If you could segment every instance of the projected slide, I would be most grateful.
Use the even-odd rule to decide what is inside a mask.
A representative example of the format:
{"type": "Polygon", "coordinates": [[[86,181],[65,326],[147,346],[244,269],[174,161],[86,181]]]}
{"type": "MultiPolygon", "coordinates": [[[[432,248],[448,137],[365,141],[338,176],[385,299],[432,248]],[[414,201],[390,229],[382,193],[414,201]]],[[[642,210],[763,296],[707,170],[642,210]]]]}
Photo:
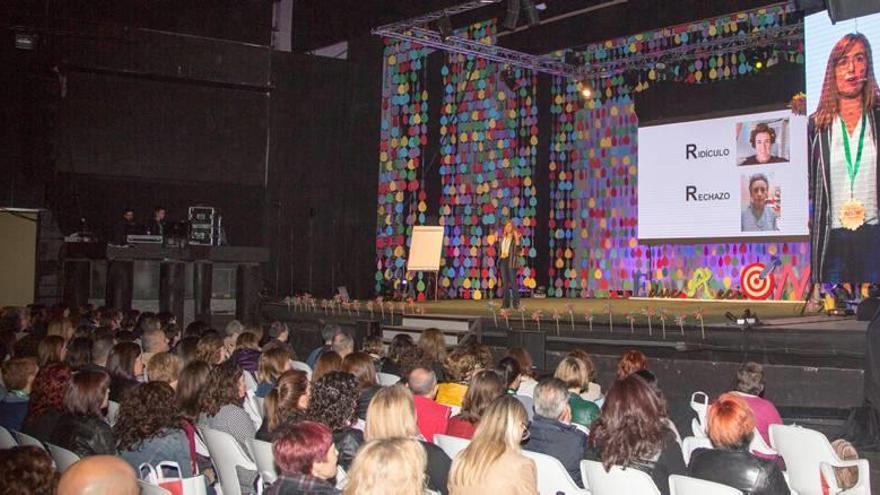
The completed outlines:
{"type": "Polygon", "coordinates": [[[880,282],[880,225],[878,211],[877,123],[880,116],[880,93],[875,76],[873,49],[880,45],[880,15],[872,15],[832,25],[826,13],[820,12],[805,19],[806,40],[807,112],[810,124],[809,140],[810,198],[813,206],[810,221],[812,256],[811,262],[814,277],[821,282],[880,282]]]}
{"type": "Polygon", "coordinates": [[[716,238],[746,238],[808,235],[806,118],[785,110],[639,128],[638,136],[638,237],[643,240],[694,240],[716,238]]]}

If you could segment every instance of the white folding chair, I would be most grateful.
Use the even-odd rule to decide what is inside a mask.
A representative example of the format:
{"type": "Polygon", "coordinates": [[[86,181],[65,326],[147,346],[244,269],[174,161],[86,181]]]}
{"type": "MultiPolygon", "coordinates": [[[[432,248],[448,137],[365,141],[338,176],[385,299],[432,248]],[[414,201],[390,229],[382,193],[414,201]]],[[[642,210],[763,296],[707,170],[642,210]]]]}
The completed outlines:
{"type": "Polygon", "coordinates": [[[691,436],[689,437],[685,437],[682,442],[682,452],[686,466],[689,465],[691,456],[694,451],[699,448],[706,448],[711,449],[713,448],[710,439],[704,437],[702,438],[691,436]]]}
{"type": "Polygon", "coordinates": [[[434,443],[438,446],[448,455],[450,459],[454,459],[458,453],[465,449],[469,445],[470,440],[442,434],[434,434],[434,443]]]}
{"type": "Polygon", "coordinates": [[[741,491],[729,486],[709,481],[680,475],[670,475],[669,479],[670,495],[743,495],[741,491]]]}
{"type": "Polygon", "coordinates": [[[337,467],[336,484],[336,488],[340,490],[340,491],[344,489],[347,483],[348,477],[345,469],[338,465],[337,467]]]}
{"type": "Polygon", "coordinates": [[[9,449],[18,446],[18,443],[11,433],[4,427],[0,426],[0,449],[9,449]]]}
{"type": "Polygon", "coordinates": [[[590,493],[589,490],[581,489],[572,479],[568,472],[558,459],[545,454],[523,450],[522,454],[531,459],[535,462],[537,470],[537,479],[538,491],[540,495],[555,495],[559,493],[563,493],[567,495],[574,495],[578,494],[585,495],[590,493]]]}
{"type": "Polygon", "coordinates": [[[450,418],[459,414],[461,410],[461,406],[452,405],[448,405],[446,406],[450,408],[450,418]]]}
{"type": "Polygon", "coordinates": [[[140,495],[171,495],[171,492],[161,487],[147,482],[142,480],[137,480],[140,495]]]}
{"type": "Polygon", "coordinates": [[[851,488],[844,490],[838,485],[834,467],[830,464],[826,462],[820,462],[820,469],[829,487],[829,495],[833,495],[837,494],[844,495],[867,495],[871,493],[870,486],[870,476],[863,474],[869,472],[868,460],[864,459],[860,459],[855,462],[859,462],[859,473],[856,485],[851,488]]]}
{"type": "Polygon", "coordinates": [[[40,448],[46,450],[45,445],[39,440],[31,436],[18,431],[14,431],[13,434],[18,441],[19,445],[26,446],[35,446],[40,448]]]}
{"type": "Polygon", "coordinates": [[[827,438],[820,432],[803,427],[774,424],[769,427],[772,447],[778,452],[785,462],[789,479],[790,487],[801,495],[820,495],[822,491],[820,478],[821,466],[823,462],[833,467],[847,467],[854,466],[858,467],[860,486],[859,491],[847,493],[870,493],[870,478],[868,461],[863,459],[853,460],[842,460],[838,458],[827,438]]]}
{"type": "Polygon", "coordinates": [[[387,373],[379,372],[377,375],[379,385],[384,386],[391,386],[397,384],[400,380],[399,376],[387,373]]]}
{"type": "Polygon", "coordinates": [[[291,360],[291,365],[292,369],[304,371],[308,374],[309,378],[311,378],[312,371],[313,371],[311,367],[306,363],[301,361],[297,361],[291,360]]]}
{"type": "Polygon", "coordinates": [[[749,447],[750,452],[768,457],[774,457],[779,454],[767,444],[757,428],[755,428],[752,440],[749,447]]]}
{"type": "Polygon", "coordinates": [[[585,484],[593,495],[617,495],[621,494],[636,495],[660,495],[659,490],[649,475],[632,467],[625,469],[619,466],[613,466],[607,473],[600,462],[584,460],[581,463],[581,471],[585,484]]]}
{"type": "Polygon", "coordinates": [[[110,426],[115,426],[118,416],[120,405],[117,401],[108,401],[107,413],[105,418],[107,422],[110,426]]]}
{"type": "Polygon", "coordinates": [[[64,448],[51,444],[47,443],[46,446],[56,465],[56,471],[63,473],[71,466],[80,460],[80,457],[74,453],[64,448]]]}
{"type": "Polygon", "coordinates": [[[241,495],[238,475],[236,469],[236,465],[251,471],[257,471],[257,467],[232,436],[227,433],[205,427],[199,427],[220,480],[220,484],[224,495],[241,495]]]}
{"type": "Polygon", "coordinates": [[[253,390],[248,390],[242,405],[243,409],[247,412],[255,427],[258,430],[262,424],[263,416],[263,410],[262,405],[257,398],[253,390]]]}
{"type": "Polygon", "coordinates": [[[274,462],[274,456],[271,443],[255,439],[247,439],[247,445],[248,449],[256,465],[263,482],[268,485],[274,483],[277,478],[277,471],[274,462]]]}
{"type": "Polygon", "coordinates": [[[705,436],[706,423],[709,401],[708,395],[700,390],[692,394],[690,402],[690,408],[697,413],[697,417],[692,422],[692,428],[694,436],[701,437],[705,436]]]}

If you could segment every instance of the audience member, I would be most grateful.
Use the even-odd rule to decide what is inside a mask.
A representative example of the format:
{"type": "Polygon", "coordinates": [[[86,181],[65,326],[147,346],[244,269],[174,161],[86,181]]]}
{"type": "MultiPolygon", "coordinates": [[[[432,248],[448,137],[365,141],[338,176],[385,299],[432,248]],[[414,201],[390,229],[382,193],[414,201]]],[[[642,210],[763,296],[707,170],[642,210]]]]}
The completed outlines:
{"type": "Polygon", "coordinates": [[[521,403],[513,397],[504,394],[490,404],[470,443],[453,461],[449,477],[449,493],[453,495],[462,494],[500,494],[537,495],[537,470],[534,462],[523,455],[520,450],[520,444],[527,431],[527,415],[521,403]]]}
{"type": "Polygon", "coordinates": [[[111,351],[107,364],[107,371],[111,377],[110,388],[110,399],[116,402],[120,402],[126,392],[138,384],[144,372],[144,363],[141,357],[141,349],[136,343],[130,342],[122,342],[115,345],[111,351]]]}
{"type": "Polygon", "coordinates": [[[161,330],[162,325],[161,321],[154,313],[148,312],[144,312],[138,317],[138,321],[133,330],[133,332],[136,338],[143,338],[147,333],[156,331],[157,330],[161,330]]]}
{"type": "Polygon", "coordinates": [[[228,356],[226,347],[224,345],[224,340],[218,335],[209,331],[199,339],[197,344],[194,358],[205,362],[212,366],[217,365],[226,360],[228,356]]]}
{"type": "Polygon", "coordinates": [[[445,336],[441,330],[434,328],[428,328],[423,331],[418,342],[418,346],[428,355],[431,360],[431,369],[434,371],[438,381],[441,382],[445,380],[444,370],[443,366],[447,355],[445,336]]]}
{"type": "Polygon", "coordinates": [[[385,346],[380,334],[375,334],[365,337],[361,351],[370,355],[374,362],[377,372],[384,372],[381,366],[381,361],[385,355],[385,346]]]}
{"type": "Polygon", "coordinates": [[[197,359],[198,351],[198,344],[201,338],[197,336],[184,336],[175,348],[175,353],[182,359],[184,366],[190,362],[197,359]]]}
{"type": "MultiPolygon", "coordinates": [[[[856,486],[858,482],[858,473],[859,471],[857,466],[849,466],[847,467],[835,467],[834,472],[836,484],[842,490],[848,490],[856,486]]],[[[831,443],[832,448],[839,459],[845,461],[851,461],[859,459],[858,453],[852,443],[844,439],[837,439],[831,443]]],[[[823,479],[823,481],[827,486],[827,481],[823,479]]]]}
{"type": "MultiPolygon", "coordinates": [[[[364,433],[365,440],[370,441],[400,437],[418,440],[419,431],[416,422],[416,412],[414,406],[412,393],[400,383],[378,391],[369,406],[364,433]]],[[[427,456],[425,467],[428,488],[446,495],[447,491],[447,479],[451,464],[451,460],[442,449],[432,443],[421,441],[420,443],[427,456]]]]}
{"type": "Polygon", "coordinates": [[[257,375],[258,385],[254,395],[259,398],[265,398],[274,388],[279,377],[291,368],[291,353],[286,346],[272,346],[263,351],[260,357],[257,375]]]}
{"type": "Polygon", "coordinates": [[[239,334],[235,349],[229,359],[236,362],[243,371],[256,375],[259,367],[261,353],[258,338],[253,332],[246,332],[239,334]]]}
{"type": "Polygon", "coordinates": [[[81,457],[96,455],[116,455],[115,440],[112,430],[102,415],[102,411],[108,404],[110,378],[104,371],[84,370],[74,373],[65,394],[63,404],[64,412],[52,434],[50,443],[71,451],[81,457]]]}
{"type": "Polygon", "coordinates": [[[408,386],[413,395],[417,424],[420,432],[425,439],[430,442],[434,442],[434,435],[446,433],[451,411],[450,407],[439,404],[434,400],[437,393],[437,380],[433,370],[422,367],[414,369],[408,376],[408,386]]]}
{"type": "Polygon", "coordinates": [[[111,351],[114,345],[114,341],[112,335],[98,335],[96,332],[96,336],[92,343],[92,364],[94,368],[106,370],[107,362],[111,351]]]}
{"type": "Polygon", "coordinates": [[[415,345],[402,348],[398,354],[397,366],[400,374],[401,381],[406,382],[409,374],[413,369],[421,367],[428,367],[433,369],[433,360],[424,349],[415,345]]]}
{"type": "Polygon", "coordinates": [[[520,366],[521,374],[520,384],[517,390],[517,394],[530,397],[534,396],[534,389],[537,384],[534,373],[535,371],[533,361],[529,353],[525,348],[519,347],[509,349],[506,357],[510,357],[516,360],[520,366]]]}
{"type": "Polygon", "coordinates": [[[176,402],[180,410],[181,415],[191,423],[196,423],[201,410],[200,405],[201,392],[207,382],[211,368],[206,362],[195,360],[186,364],[181,371],[178,380],[178,385],[176,389],[176,402]]]}
{"type": "Polygon", "coordinates": [[[315,349],[308,355],[306,362],[310,368],[314,369],[318,360],[322,354],[330,350],[336,335],[342,331],[338,325],[327,324],[321,330],[321,334],[323,342],[322,346],[315,349]]]}
{"type": "Polygon", "coordinates": [[[47,333],[48,336],[59,336],[63,338],[65,342],[69,341],[74,335],[76,328],[73,322],[70,318],[63,318],[59,319],[56,319],[50,322],[48,326],[47,333]]]}
{"type": "Polygon", "coordinates": [[[146,363],[157,353],[162,352],[166,352],[170,350],[170,342],[166,333],[162,326],[151,326],[145,330],[141,338],[143,350],[142,360],[146,363]]]}
{"type": "Polygon", "coordinates": [[[406,349],[415,346],[415,344],[411,336],[408,334],[401,333],[394,336],[389,345],[388,351],[381,362],[381,368],[382,372],[399,376],[402,376],[402,371],[399,365],[400,354],[406,349]]]}
{"type": "Polygon", "coordinates": [[[354,340],[347,332],[340,332],[335,336],[331,347],[333,351],[340,355],[340,357],[344,359],[353,352],[355,347],[354,340]]]}
{"type": "Polygon", "coordinates": [[[557,366],[554,376],[565,383],[570,393],[569,403],[571,407],[572,422],[588,429],[599,415],[599,409],[595,403],[583,399],[580,394],[584,392],[589,382],[589,372],[587,364],[575,357],[566,357],[557,366]]]}
{"type": "Polygon", "coordinates": [[[464,348],[456,348],[448,355],[444,364],[444,373],[448,382],[440,383],[437,395],[437,402],[442,404],[461,407],[472,375],[479,369],[478,357],[464,348]]]}
{"type": "Polygon", "coordinates": [[[55,493],[58,479],[52,459],[45,449],[33,446],[19,446],[8,449],[0,450],[0,493],[8,495],[46,495],[55,493]]]}
{"type": "Polygon", "coordinates": [[[88,367],[92,364],[92,354],[91,356],[92,343],[91,339],[87,337],[75,337],[68,342],[65,355],[65,361],[75,370],[79,370],[88,367]]]}
{"type": "Polygon", "coordinates": [[[286,350],[291,355],[291,359],[296,359],[292,348],[288,342],[289,336],[289,329],[286,323],[276,320],[271,323],[268,329],[268,340],[261,346],[264,353],[269,350],[275,348],[280,347],[286,350]]]}
{"type": "Polygon", "coordinates": [[[749,494],[758,495],[788,495],[790,491],[780,469],[774,461],[759,458],[749,452],[749,446],[754,434],[755,420],[751,410],[744,400],[732,392],[721,395],[708,409],[707,420],[707,432],[715,449],[699,448],[691,454],[689,469],[690,476],[715,482],[730,486],[749,494]]]}
{"type": "Polygon", "coordinates": [[[39,370],[34,381],[28,403],[28,410],[21,431],[43,442],[48,442],[52,436],[56,425],[64,411],[63,405],[65,393],[72,377],[72,371],[68,365],[60,362],[54,362],[46,365],[39,370]]]}
{"type": "Polygon", "coordinates": [[[517,394],[522,377],[520,366],[518,361],[510,357],[506,357],[501,359],[495,368],[495,372],[500,376],[506,388],[506,392],[519,400],[523,405],[527,412],[530,422],[534,415],[534,402],[532,397],[517,394]]]}
{"type": "Polygon", "coordinates": [[[96,455],[78,461],[65,472],[59,481],[57,495],[138,495],[140,491],[137,482],[137,476],[133,468],[120,458],[107,455],[96,455]]]}
{"type": "Polygon", "coordinates": [[[335,371],[341,371],[343,362],[341,357],[335,351],[329,350],[321,354],[314,366],[312,376],[312,381],[316,381],[328,373],[335,371]]]}
{"type": "Polygon", "coordinates": [[[257,438],[266,441],[271,441],[272,435],[279,426],[287,422],[291,416],[301,413],[307,409],[309,401],[309,380],[306,372],[301,370],[287,370],[278,378],[276,386],[266,395],[264,403],[264,415],[262,423],[256,434],[257,438]]]}
{"type": "Polygon", "coordinates": [[[174,395],[174,390],[165,382],[155,381],[138,385],[129,392],[121,403],[117,420],[113,428],[120,456],[136,469],[143,463],[154,466],[163,461],[175,462],[179,465],[181,477],[193,477],[195,463],[192,457],[186,433],[180,428],[179,414],[174,395]]]}
{"type": "Polygon", "coordinates": [[[642,352],[635,350],[630,350],[623,354],[619,361],[617,371],[617,379],[620,380],[639,370],[648,368],[647,357],[642,352]]]}
{"type": "Polygon", "coordinates": [[[56,335],[48,335],[39,342],[37,350],[38,364],[41,368],[49,363],[58,362],[64,362],[66,355],[66,342],[63,337],[56,335]]]}
{"type": "Polygon", "coordinates": [[[243,450],[247,452],[246,442],[248,438],[254,438],[256,433],[254,425],[248,414],[241,406],[246,394],[245,384],[241,368],[234,362],[230,360],[212,368],[204,385],[201,390],[199,424],[210,428],[230,434],[241,446],[243,450]]]}
{"type": "Polygon", "coordinates": [[[358,383],[359,391],[357,410],[357,415],[359,419],[365,419],[368,407],[373,397],[381,387],[378,384],[377,376],[371,356],[361,352],[348,354],[343,360],[342,370],[353,375],[358,383]]]}
{"type": "Polygon", "coordinates": [[[482,370],[475,374],[464,398],[460,413],[449,419],[446,434],[467,439],[471,439],[487,407],[498,397],[505,394],[505,387],[500,377],[493,370],[482,370]]]}
{"type": "Polygon", "coordinates": [[[235,349],[235,346],[239,335],[245,331],[245,327],[239,320],[233,319],[225,325],[222,337],[223,339],[223,344],[225,351],[225,356],[230,356],[235,349]]]}
{"type": "Polygon", "coordinates": [[[663,495],[669,495],[668,476],[686,473],[682,452],[675,435],[668,425],[666,415],[666,407],[662,400],[639,375],[630,375],[614,383],[607,393],[601,414],[591,427],[589,442],[591,449],[588,453],[588,457],[602,462],[607,471],[613,465],[638,469],[650,475],[663,495]]]}
{"type": "Polygon", "coordinates": [[[28,411],[28,405],[34,380],[38,372],[38,368],[35,358],[12,358],[2,363],[2,379],[8,393],[0,401],[0,425],[8,430],[21,430],[23,424],[28,411]]]}
{"type": "Polygon", "coordinates": [[[370,441],[364,445],[353,464],[343,494],[348,495],[407,495],[423,493],[425,482],[424,467],[426,463],[426,456],[424,451],[415,440],[396,437],[370,441]]]}
{"type": "Polygon", "coordinates": [[[167,351],[154,354],[147,364],[146,371],[146,375],[150,381],[164,382],[170,385],[172,389],[176,390],[182,366],[182,360],[177,356],[167,351]]]}
{"type": "Polygon", "coordinates": [[[586,434],[570,424],[571,418],[571,408],[569,402],[569,393],[565,383],[556,378],[545,378],[538,383],[534,390],[534,399],[535,415],[529,427],[529,436],[524,445],[525,450],[542,453],[556,458],[565,467],[573,481],[583,489],[583,482],[580,470],[580,461],[585,458],[588,448],[588,439],[586,434]]]}
{"type": "Polygon", "coordinates": [[[602,397],[601,386],[595,382],[596,372],[595,366],[591,357],[585,350],[577,348],[568,352],[567,356],[578,358],[586,365],[587,373],[587,384],[584,390],[580,395],[585,400],[596,403],[600,408],[602,397]]]}
{"type": "Polygon", "coordinates": [[[764,368],[759,364],[754,362],[747,362],[740,367],[736,376],[736,394],[740,396],[752,411],[756,427],[766,444],[770,446],[769,426],[773,424],[782,424],[781,416],[773,403],[763,397],[765,386],[764,368]]]}
{"type": "Polygon", "coordinates": [[[330,429],[324,424],[312,421],[303,421],[282,427],[273,441],[273,453],[278,472],[278,479],[264,492],[268,495],[337,495],[341,492],[331,483],[337,473],[338,453],[330,429]]]}

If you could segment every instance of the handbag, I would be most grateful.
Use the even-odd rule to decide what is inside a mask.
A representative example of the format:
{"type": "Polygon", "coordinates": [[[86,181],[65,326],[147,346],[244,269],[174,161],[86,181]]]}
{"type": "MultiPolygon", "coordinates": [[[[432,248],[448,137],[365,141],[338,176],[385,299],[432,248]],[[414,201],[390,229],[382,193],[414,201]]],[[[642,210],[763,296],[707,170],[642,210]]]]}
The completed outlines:
{"type": "Polygon", "coordinates": [[[160,487],[168,491],[173,495],[206,495],[206,486],[204,476],[200,475],[188,478],[183,478],[178,463],[171,461],[163,461],[153,466],[147,463],[142,463],[139,467],[139,473],[142,480],[146,482],[160,487]],[[172,471],[176,471],[177,476],[165,476],[165,469],[172,471]]]}

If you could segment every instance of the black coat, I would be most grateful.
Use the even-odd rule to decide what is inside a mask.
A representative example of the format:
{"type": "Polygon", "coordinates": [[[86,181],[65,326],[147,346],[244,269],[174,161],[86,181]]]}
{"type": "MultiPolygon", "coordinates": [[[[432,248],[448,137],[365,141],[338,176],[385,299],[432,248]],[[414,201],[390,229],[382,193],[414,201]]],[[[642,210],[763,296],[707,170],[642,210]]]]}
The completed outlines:
{"type": "Polygon", "coordinates": [[[568,472],[572,479],[579,487],[583,487],[583,482],[580,470],[580,461],[585,458],[588,448],[588,442],[587,435],[572,425],[567,425],[559,421],[535,415],[529,429],[529,438],[523,446],[524,450],[545,454],[555,458],[561,462],[568,472]]]}
{"type": "Polygon", "coordinates": [[[359,448],[364,442],[364,437],[361,431],[350,427],[332,432],[333,440],[338,452],[338,464],[348,471],[353,460],[359,448]]]}
{"type": "Polygon", "coordinates": [[[21,432],[33,437],[44,443],[51,442],[52,436],[61,417],[61,413],[55,409],[51,409],[46,411],[36,419],[28,417],[25,420],[21,432]]]}
{"type": "Polygon", "coordinates": [[[81,457],[96,455],[116,455],[115,440],[111,427],[101,418],[94,416],[84,416],[65,414],[60,419],[51,437],[50,443],[71,451],[81,457]]]}
{"type": "Polygon", "coordinates": [[[791,493],[776,462],[759,458],[746,451],[701,448],[694,451],[691,456],[689,467],[690,476],[727,485],[742,491],[747,495],[787,495],[791,493]]]}
{"type": "Polygon", "coordinates": [[[424,441],[420,441],[426,452],[427,456],[426,475],[428,488],[444,495],[448,494],[448,477],[451,467],[451,460],[447,454],[439,447],[429,442],[424,441]]]}

